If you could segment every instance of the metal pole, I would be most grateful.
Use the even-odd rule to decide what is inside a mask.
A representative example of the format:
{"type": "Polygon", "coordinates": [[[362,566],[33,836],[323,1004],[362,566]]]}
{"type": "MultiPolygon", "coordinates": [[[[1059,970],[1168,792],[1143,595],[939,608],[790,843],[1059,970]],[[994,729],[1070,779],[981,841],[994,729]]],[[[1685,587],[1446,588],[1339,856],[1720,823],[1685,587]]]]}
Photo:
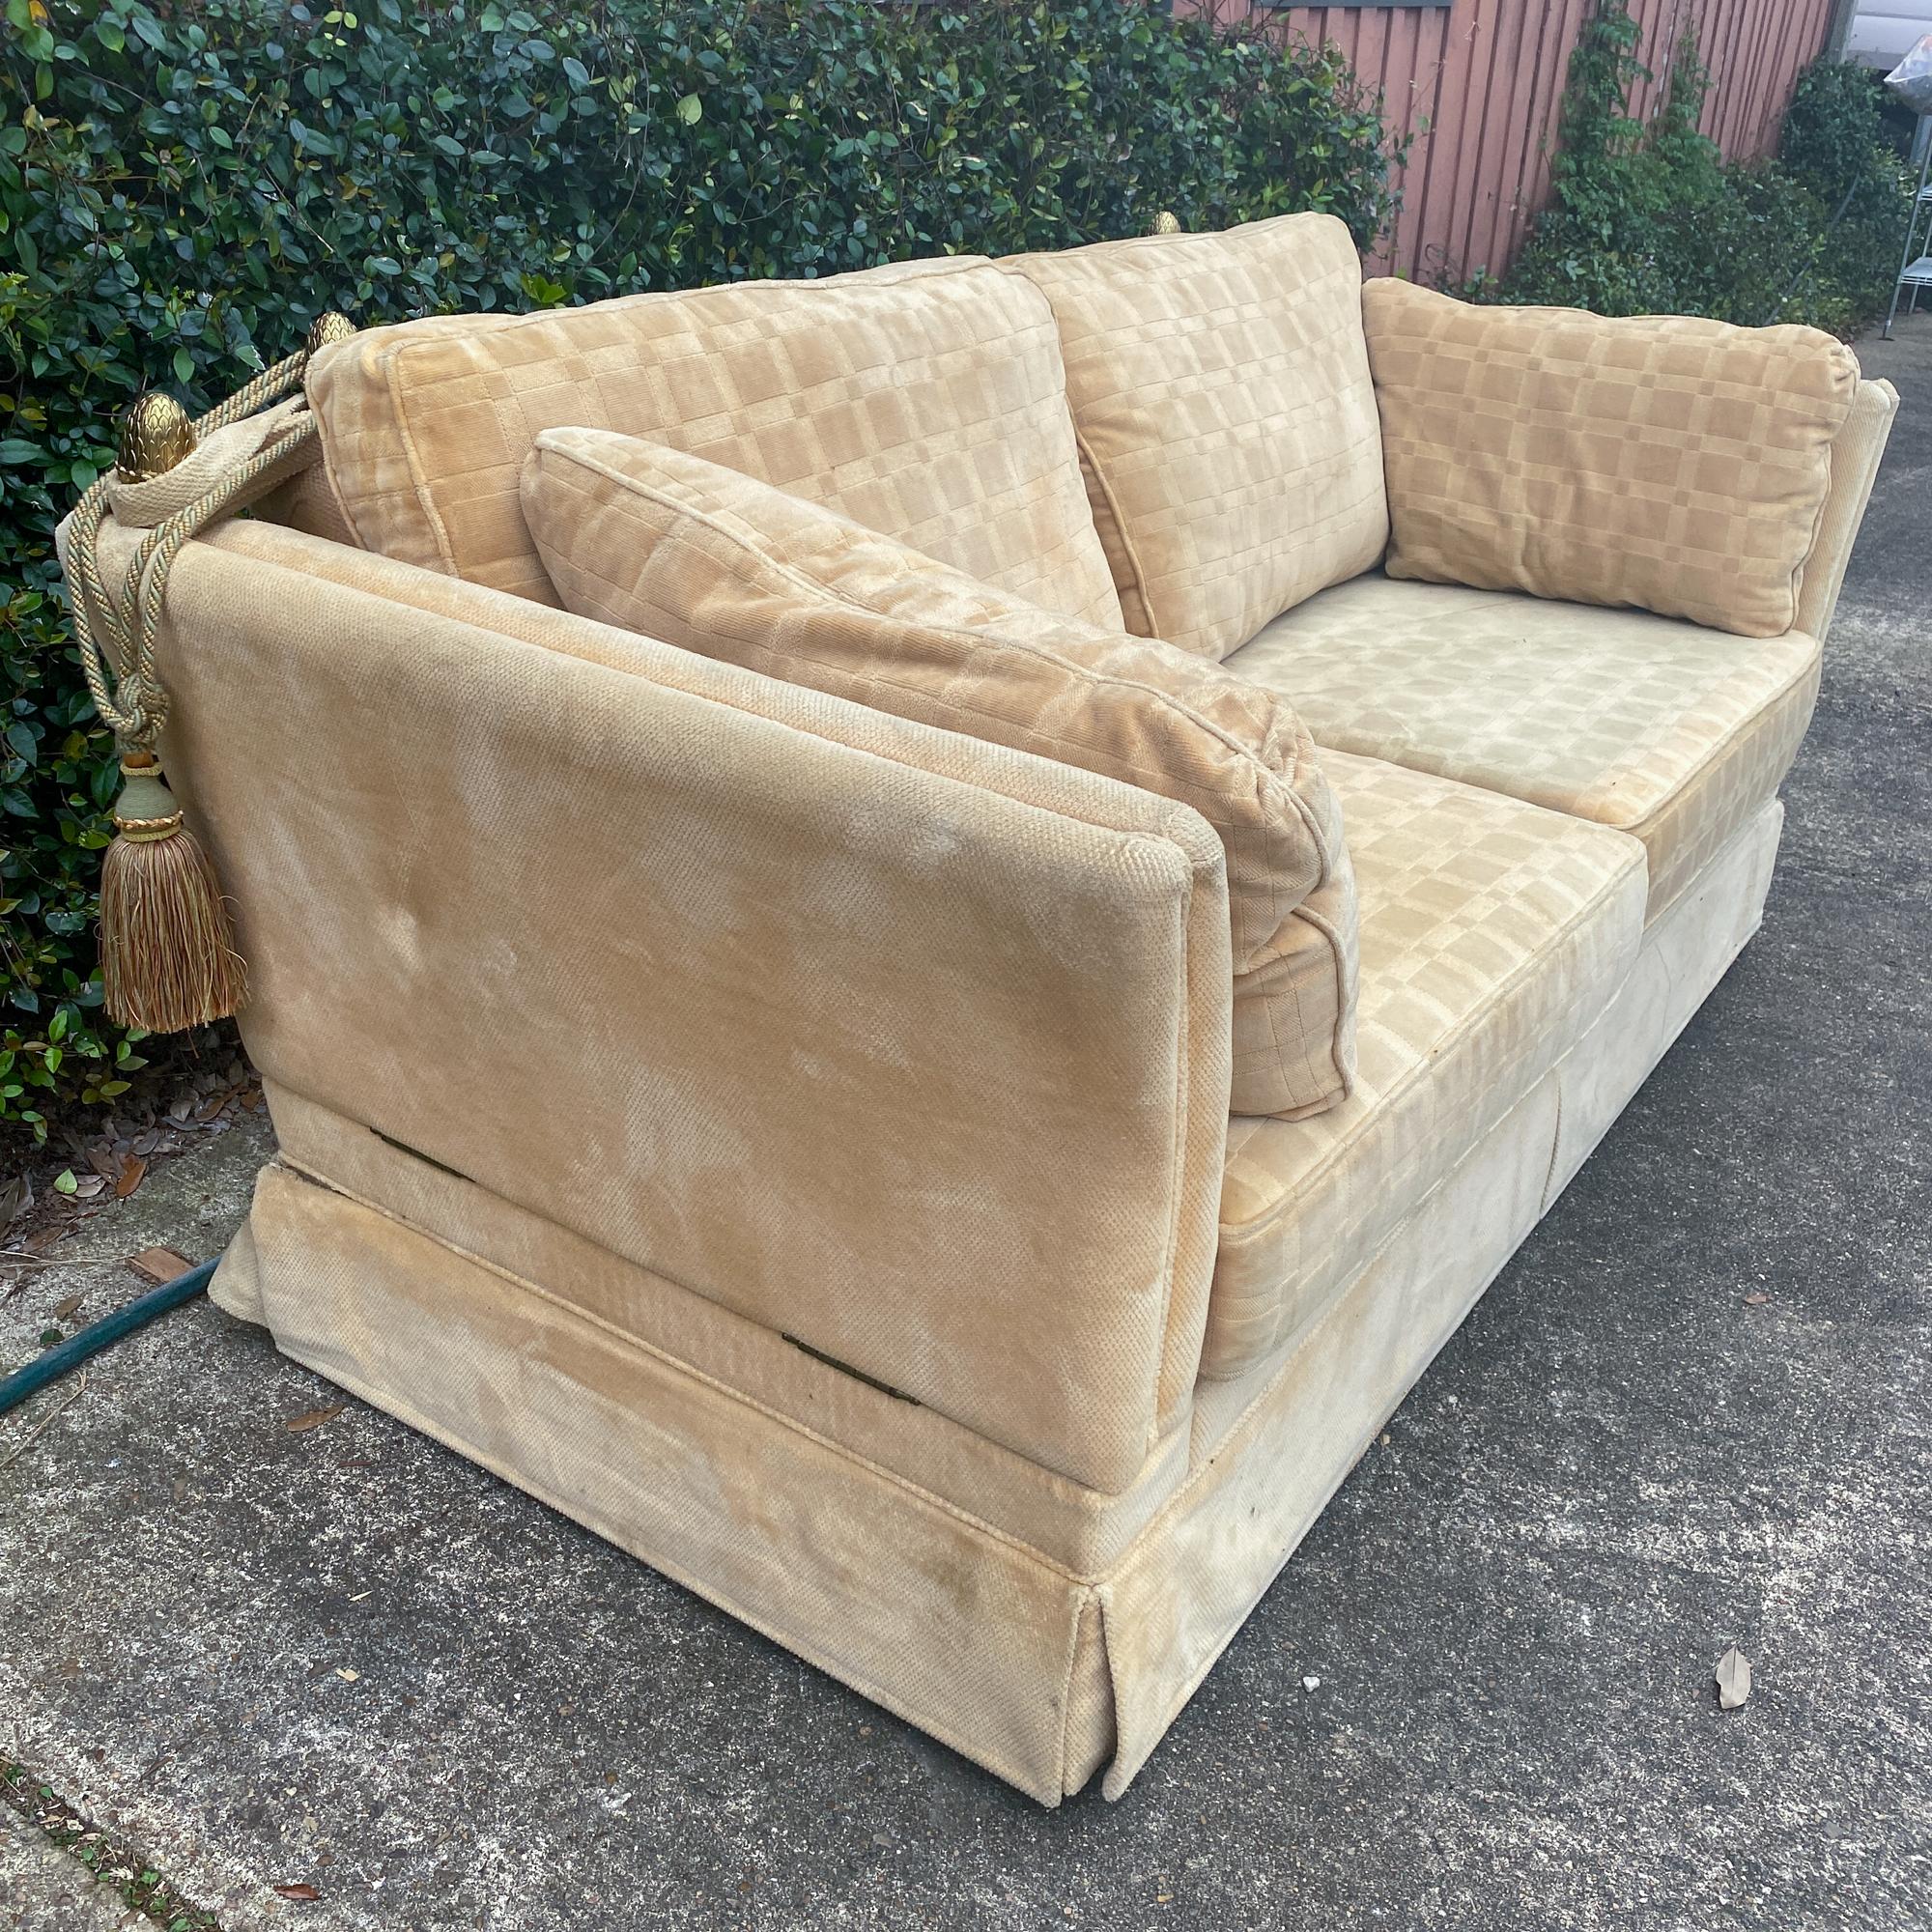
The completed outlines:
{"type": "MultiPolygon", "coordinates": [[[[1932,198],[1928,198],[1928,177],[1932,177],[1932,115],[1922,115],[1919,119],[1915,138],[1915,148],[1919,157],[1919,174],[1909,215],[1907,236],[1888,314],[1882,331],[1882,340],[1890,340],[1900,296],[1907,284],[1907,276],[1915,262],[1921,212],[1927,213],[1927,242],[1932,245],[1932,198]]],[[[1915,313],[1920,281],[1916,275],[1911,284],[1913,293],[1909,312],[1915,313]]]]}

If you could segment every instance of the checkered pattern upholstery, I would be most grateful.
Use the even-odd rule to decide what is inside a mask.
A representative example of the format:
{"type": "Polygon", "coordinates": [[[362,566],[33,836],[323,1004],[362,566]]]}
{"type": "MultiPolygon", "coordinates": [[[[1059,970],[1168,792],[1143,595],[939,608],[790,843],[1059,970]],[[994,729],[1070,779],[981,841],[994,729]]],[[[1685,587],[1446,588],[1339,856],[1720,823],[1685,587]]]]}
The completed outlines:
{"type": "Polygon", "coordinates": [[[1158,642],[1060,617],[962,575],[834,513],[697,457],[609,432],[571,427],[543,433],[524,475],[524,510],[553,582],[570,611],[887,712],[1100,773],[1193,807],[1212,825],[1226,852],[1234,965],[1233,1101],[1238,1111],[1299,1118],[1341,1101],[1352,1071],[1355,893],[1339,813],[1304,725],[1276,694],[1158,642]]]}
{"type": "Polygon", "coordinates": [[[1311,1121],[1231,1122],[1203,1375],[1227,1378],[1274,1353],[1325,1308],[1398,1226],[1585,1032],[1637,955],[1645,893],[1642,850],[1634,838],[1485,791],[1381,762],[1325,751],[1320,755],[1345,813],[1360,894],[1361,985],[1355,1091],[1345,1103],[1311,1121]]]}
{"type": "Polygon", "coordinates": [[[1391,278],[1366,283],[1362,307],[1381,420],[1391,525],[1388,574],[1605,605],[1630,605],[1751,637],[1774,637],[1793,627],[1800,576],[1818,531],[1830,478],[1830,448],[1850,412],[1860,374],[1852,353],[1819,330],[1786,326],[1752,330],[1689,317],[1605,319],[1578,311],[1475,306],[1391,278]]]}
{"type": "Polygon", "coordinates": [[[1067,384],[1094,507],[1129,629],[1210,657],[1223,657],[1300,598],[1368,568],[1379,557],[1388,534],[1379,432],[1361,327],[1359,256],[1343,222],[1306,213],[1211,234],[1153,237],[1017,258],[1003,265],[1044,290],[1061,328],[1067,384]]]}
{"type": "Polygon", "coordinates": [[[540,430],[578,423],[655,438],[806,497],[1050,609],[1118,627],[1121,617],[1108,564],[1086,503],[1051,311],[1032,287],[972,259],[938,259],[810,282],[742,282],[690,292],[655,293],[520,317],[447,317],[366,331],[319,355],[307,381],[330,482],[359,544],[387,555],[550,603],[556,601],[518,511],[518,470],[540,430]]]}
{"type": "Polygon", "coordinates": [[[1326,591],[1266,628],[1228,668],[1282,693],[1296,705],[1320,743],[1463,781],[1634,834],[1647,850],[1653,916],[1776,790],[1806,729],[1818,687],[1820,647],[1802,632],[1749,641],[1653,614],[1369,576],[1326,591]]]}

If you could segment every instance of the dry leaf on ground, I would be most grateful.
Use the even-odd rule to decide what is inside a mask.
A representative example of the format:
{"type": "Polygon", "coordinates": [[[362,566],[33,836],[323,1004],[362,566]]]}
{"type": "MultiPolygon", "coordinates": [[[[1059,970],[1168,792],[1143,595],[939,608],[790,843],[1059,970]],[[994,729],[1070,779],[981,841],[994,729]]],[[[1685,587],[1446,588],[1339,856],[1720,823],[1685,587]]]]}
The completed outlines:
{"type": "Polygon", "coordinates": [[[1754,1292],[1747,1294],[1743,1297],[1744,1305],[1752,1307],[1766,1305],[1771,1299],[1769,1293],[1759,1292],[1754,1292]]]}
{"type": "Polygon", "coordinates": [[[1751,1668],[1749,1661],[1736,1646],[1729,1647],[1719,1662],[1716,1672],[1720,1707],[1726,1711],[1741,1708],[1749,1696],[1751,1689],[1751,1668]]]}
{"type": "Polygon", "coordinates": [[[28,1176],[20,1175],[0,1188],[0,1226],[4,1226],[23,1213],[33,1205],[34,1195],[28,1176]]]}
{"type": "Polygon", "coordinates": [[[83,1293],[75,1293],[66,1296],[56,1303],[53,1310],[53,1316],[56,1321],[65,1321],[77,1312],[84,1298],[83,1293]]]}
{"type": "Polygon", "coordinates": [[[128,1156],[122,1165],[114,1185],[114,1193],[117,1198],[127,1198],[138,1187],[147,1170],[147,1160],[138,1156],[128,1156]]]}
{"type": "Polygon", "coordinates": [[[314,1886],[304,1883],[277,1885],[271,1889],[279,1895],[292,1900],[312,1901],[319,1899],[321,1894],[314,1886]]]}
{"type": "Polygon", "coordinates": [[[167,1282],[187,1271],[192,1264],[185,1256],[170,1248],[156,1246],[146,1248],[128,1258],[128,1266],[156,1285],[167,1282]]]}
{"type": "Polygon", "coordinates": [[[343,1411],[344,1404],[335,1405],[310,1409],[289,1419],[284,1426],[289,1433],[302,1433],[325,1423],[343,1411]]]}

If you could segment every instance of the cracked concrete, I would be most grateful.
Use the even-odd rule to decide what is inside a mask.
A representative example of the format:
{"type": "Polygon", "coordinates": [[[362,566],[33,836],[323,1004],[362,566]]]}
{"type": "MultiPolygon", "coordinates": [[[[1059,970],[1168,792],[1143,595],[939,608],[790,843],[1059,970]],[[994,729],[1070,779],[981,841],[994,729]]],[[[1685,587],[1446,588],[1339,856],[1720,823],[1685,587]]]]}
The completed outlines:
{"type": "MultiPolygon", "coordinates": [[[[0,1741],[234,1927],[595,1932],[627,1925],[1228,1926],[1910,1928],[1932,1919],[1932,1065],[1928,1065],[1932,672],[1923,606],[1932,480],[1932,317],[1861,352],[1907,399],[1837,621],[1817,721],[1789,784],[1786,843],[1764,931],[1358,1467],[1122,1804],[1088,1795],[1051,1815],[518,1492],[357,1404],[299,1434],[285,1423],[340,1396],[203,1302],[105,1357],[83,1398],[0,1483],[0,1741]],[[1729,1642],[1751,1656],[1757,1687],[1743,1712],[1718,1711],[1711,1670],[1729,1642]],[[270,1889],[294,1881],[322,1894],[293,1905],[270,1889]]],[[[156,1176],[99,1222],[118,1253],[161,1238],[199,1258],[236,1216],[258,1147],[238,1134],[156,1176]]],[[[68,1285],[54,1269],[1,1314],[10,1353],[68,1285]]]]}

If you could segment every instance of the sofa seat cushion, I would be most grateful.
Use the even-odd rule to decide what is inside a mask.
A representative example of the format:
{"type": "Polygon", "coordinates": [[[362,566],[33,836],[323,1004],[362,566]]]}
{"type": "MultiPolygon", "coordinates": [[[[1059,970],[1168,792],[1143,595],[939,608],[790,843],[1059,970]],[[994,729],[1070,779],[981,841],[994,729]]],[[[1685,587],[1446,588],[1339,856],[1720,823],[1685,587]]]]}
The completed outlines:
{"type": "Polygon", "coordinates": [[[693,455],[607,431],[568,428],[543,432],[525,468],[524,507],[551,578],[570,611],[898,716],[1096,772],[1195,808],[1224,846],[1234,964],[1233,1104],[1243,1112],[1301,1116],[1337,1104],[1351,1078],[1355,975],[1354,889],[1339,811],[1306,728],[1280,696],[1162,643],[1052,614],[821,507],[693,455]]]}
{"type": "Polygon", "coordinates": [[[1220,1237],[1201,1372],[1213,1378],[1236,1377],[1287,1346],[1366,1263],[1394,1229],[1586,1031],[1635,961],[1643,931],[1643,848],[1629,836],[1470,786],[1377,760],[1325,751],[1321,758],[1341,803],[1358,877],[1360,970],[1355,1092],[1341,1105],[1310,1121],[1233,1120],[1223,1184],[1220,1237]]]}
{"type": "Polygon", "coordinates": [[[1379,423],[1364,337],[1359,256],[1349,229],[1334,216],[1304,212],[1208,234],[1146,237],[1010,259],[1002,266],[1043,289],[1062,331],[1067,386],[1095,520],[1112,563],[1128,629],[1218,660],[1239,646],[1260,625],[1310,593],[1367,569],[1380,556],[1388,532],[1379,423]]]}
{"type": "Polygon", "coordinates": [[[358,544],[392,557],[551,604],[557,603],[518,508],[519,472],[539,432],[577,423],[653,438],[813,499],[1049,609],[1117,626],[1122,618],[1107,558],[1088,507],[1052,312],[1037,290],[982,261],[961,257],[897,265],[812,281],[747,281],[684,292],[656,292],[526,316],[441,316],[361,332],[319,354],[306,376],[329,481],[358,544]]]}
{"type": "Polygon", "coordinates": [[[1386,579],[1377,574],[1330,589],[1266,627],[1229,667],[1289,696],[1321,744],[1438,774],[1634,834],[1648,853],[1650,916],[1662,911],[1713,854],[1776,792],[1806,729],[1818,687],[1820,646],[1804,634],[1749,639],[1638,611],[1549,602],[1528,596],[1386,579]]]}

